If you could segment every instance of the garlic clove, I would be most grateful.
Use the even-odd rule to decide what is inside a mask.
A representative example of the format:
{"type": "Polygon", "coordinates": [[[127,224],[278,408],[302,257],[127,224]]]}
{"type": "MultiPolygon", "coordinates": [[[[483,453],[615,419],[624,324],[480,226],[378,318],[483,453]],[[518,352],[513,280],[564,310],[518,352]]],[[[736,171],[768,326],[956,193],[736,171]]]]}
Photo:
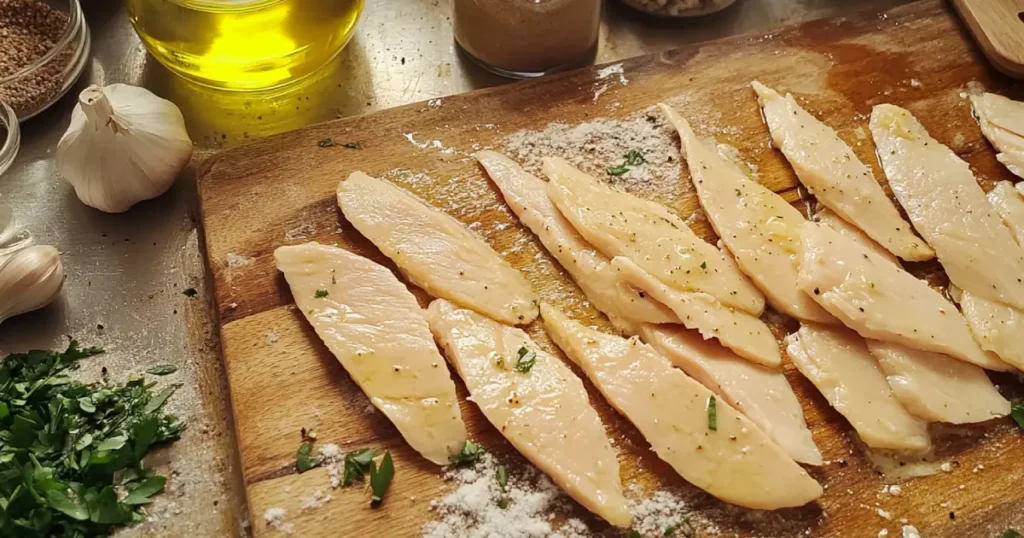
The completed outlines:
{"type": "Polygon", "coordinates": [[[116,213],[125,211],[137,202],[159,196],[168,190],[191,157],[193,146],[185,128],[184,119],[179,109],[171,102],[161,98],[142,88],[123,84],[114,84],[105,87],[89,86],[79,96],[79,102],[73,112],[70,126],[59,142],[56,157],[59,172],[74,187],[76,194],[83,203],[103,211],[116,213]]]}
{"type": "Polygon", "coordinates": [[[9,318],[20,314],[39,309],[51,303],[60,292],[64,281],[64,273],[58,250],[51,246],[30,246],[0,260],[0,323],[9,318]]]}
{"type": "Polygon", "coordinates": [[[32,235],[26,230],[19,230],[17,224],[14,213],[10,206],[0,199],[0,257],[26,247],[32,243],[32,235]]]}

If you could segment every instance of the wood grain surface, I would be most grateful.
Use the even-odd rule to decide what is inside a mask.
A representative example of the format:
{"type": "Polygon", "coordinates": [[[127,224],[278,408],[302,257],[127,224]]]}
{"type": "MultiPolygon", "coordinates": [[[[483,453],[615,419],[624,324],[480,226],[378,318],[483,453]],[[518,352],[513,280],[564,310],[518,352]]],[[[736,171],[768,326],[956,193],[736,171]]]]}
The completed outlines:
{"type": "Polygon", "coordinates": [[[954,4],[962,16],[968,28],[975,37],[987,57],[1004,73],[1019,78],[1024,78],[1024,0],[952,0],[954,4]]]}
{"type": "MultiPolygon", "coordinates": [[[[764,35],[745,36],[625,61],[623,78],[598,79],[594,68],[313,126],[219,154],[204,164],[199,185],[208,265],[212,273],[243,473],[256,536],[277,535],[261,517],[269,507],[284,507],[295,536],[419,536],[424,522],[436,518],[428,504],[451,489],[439,470],[412,452],[382,414],[367,411],[368,401],[294,308],[287,285],[272,264],[275,247],[312,240],[337,244],[393,268],[339,213],[334,194],[337,182],[356,169],[397,182],[477,230],[502,255],[525,274],[542,297],[588,324],[608,327],[531,233],[519,224],[469,153],[480,147],[502,148],[506,136],[522,129],[542,129],[550,122],[575,124],[601,118],[625,118],[666,99],[677,107],[701,134],[735,146],[745,160],[756,165],[761,181],[806,211],[807,204],[786,161],[772,148],[749,82],[754,79],[795,94],[810,111],[837,128],[864,161],[877,165],[866,119],[873,104],[889,102],[911,109],[937,139],[948,144],[973,166],[987,189],[995,180],[1014,179],[998,162],[975,124],[962,93],[978,84],[1017,99],[1024,93],[986,63],[950,7],[938,0],[927,0],[885,13],[814,22],[764,35]],[[324,468],[297,475],[294,464],[302,427],[317,429],[320,444],[333,441],[346,450],[372,446],[392,450],[397,472],[384,508],[370,509],[367,492],[358,486],[330,491],[334,499],[317,510],[301,511],[301,499],[319,489],[330,489],[324,468]],[[361,142],[363,150],[317,147],[323,138],[361,142]],[[598,83],[608,88],[596,99],[598,83]]],[[[924,537],[1000,536],[1010,526],[1024,531],[1024,437],[1008,419],[952,430],[935,428],[939,459],[952,462],[952,471],[902,482],[902,496],[881,495],[879,489],[895,480],[879,475],[847,423],[790,364],[785,371],[803,404],[809,426],[828,463],[810,472],[828,489],[818,504],[768,515],[728,507],[688,485],[649,453],[649,446],[630,424],[615,414],[588,382],[591,398],[619,452],[624,482],[646,491],[676,487],[702,519],[718,527],[723,535],[876,537],[882,528],[897,537],[903,524],[914,525],[924,537]]],[[[686,218],[698,207],[685,169],[677,182],[654,178],[623,183],[629,191],[664,203],[686,218]]],[[[466,398],[463,385],[457,381],[470,434],[499,456],[516,462],[515,454],[466,398]]],[[[1007,396],[1021,396],[1020,382],[1007,375],[993,377],[1007,396]]],[[[940,286],[944,278],[933,263],[911,268],[940,286]]],[[[594,531],[617,535],[578,508],[574,510],[594,531]]],[[[558,353],[536,322],[528,331],[548,350],[558,353]]],[[[693,227],[710,240],[714,236],[698,214],[693,227]]],[[[414,289],[424,306],[429,297],[414,289]]]]}

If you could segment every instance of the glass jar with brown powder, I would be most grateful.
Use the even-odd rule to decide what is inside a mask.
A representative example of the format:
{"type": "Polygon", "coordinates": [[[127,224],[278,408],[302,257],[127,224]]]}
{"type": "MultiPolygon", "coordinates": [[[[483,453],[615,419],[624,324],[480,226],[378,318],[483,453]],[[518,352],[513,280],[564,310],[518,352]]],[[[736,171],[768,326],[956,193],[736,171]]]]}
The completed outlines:
{"type": "Polygon", "coordinates": [[[584,65],[592,61],[597,45],[600,22],[601,0],[454,0],[454,28],[456,41],[468,56],[483,67],[500,75],[518,78],[538,77],[551,72],[584,65]]]}

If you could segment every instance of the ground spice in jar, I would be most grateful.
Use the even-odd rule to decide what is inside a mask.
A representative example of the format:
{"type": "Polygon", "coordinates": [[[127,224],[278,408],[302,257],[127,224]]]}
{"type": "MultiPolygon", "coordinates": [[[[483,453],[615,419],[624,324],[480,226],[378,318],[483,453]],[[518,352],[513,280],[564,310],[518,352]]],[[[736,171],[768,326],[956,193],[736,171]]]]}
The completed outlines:
{"type": "MultiPolygon", "coordinates": [[[[41,0],[0,0],[0,81],[11,76],[36,62],[54,48],[69,24],[69,14],[53,8],[41,0]]],[[[0,83],[0,101],[5,102],[21,115],[45,104],[61,87],[64,81],[65,72],[72,55],[71,51],[63,51],[31,73],[0,83]]]]}

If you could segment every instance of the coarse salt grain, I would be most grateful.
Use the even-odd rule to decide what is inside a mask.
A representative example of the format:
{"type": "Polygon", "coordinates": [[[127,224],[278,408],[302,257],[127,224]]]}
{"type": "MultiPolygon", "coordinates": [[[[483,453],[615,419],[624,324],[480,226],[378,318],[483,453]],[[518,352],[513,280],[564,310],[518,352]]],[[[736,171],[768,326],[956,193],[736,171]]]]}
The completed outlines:
{"type": "Polygon", "coordinates": [[[950,462],[944,462],[940,467],[941,471],[945,472],[947,473],[952,472],[953,468],[950,462]]]}
{"type": "Polygon", "coordinates": [[[269,527],[289,535],[293,531],[293,525],[285,520],[286,510],[279,507],[273,507],[268,509],[264,513],[264,518],[265,524],[269,527]]]}
{"type": "Polygon", "coordinates": [[[912,525],[906,525],[902,527],[902,538],[920,538],[920,535],[918,529],[912,525]]]}

